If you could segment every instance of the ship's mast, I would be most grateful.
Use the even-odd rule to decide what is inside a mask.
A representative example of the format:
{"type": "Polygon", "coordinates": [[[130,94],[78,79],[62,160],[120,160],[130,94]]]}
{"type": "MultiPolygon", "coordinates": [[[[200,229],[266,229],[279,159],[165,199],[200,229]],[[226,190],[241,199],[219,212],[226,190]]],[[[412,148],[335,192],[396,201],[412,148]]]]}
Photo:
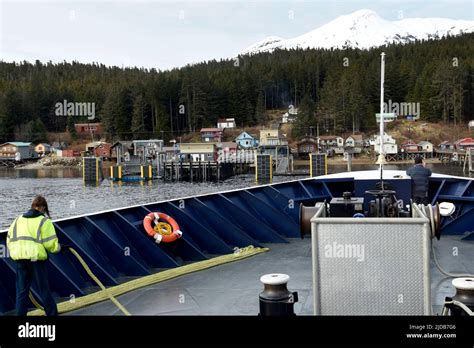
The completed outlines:
{"type": "Polygon", "coordinates": [[[380,166],[381,189],[384,190],[383,179],[383,166],[385,162],[384,136],[384,84],[385,62],[385,54],[383,51],[381,54],[381,69],[380,92],[380,116],[379,120],[380,122],[380,138],[379,156],[377,162],[380,166]]]}

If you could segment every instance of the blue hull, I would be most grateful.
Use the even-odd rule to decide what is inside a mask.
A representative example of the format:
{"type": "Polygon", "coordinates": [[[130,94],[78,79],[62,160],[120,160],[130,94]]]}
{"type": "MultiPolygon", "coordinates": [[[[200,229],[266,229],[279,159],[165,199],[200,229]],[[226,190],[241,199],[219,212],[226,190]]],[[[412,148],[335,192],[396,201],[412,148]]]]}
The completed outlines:
{"type": "MultiPolygon", "coordinates": [[[[127,279],[144,276],[163,270],[233,252],[235,247],[258,246],[269,243],[288,243],[290,238],[299,238],[299,203],[309,204],[341,196],[344,191],[352,191],[354,196],[363,197],[365,191],[374,188],[378,178],[367,179],[329,176],[288,182],[154,203],[101,212],[72,218],[58,220],[54,222],[60,241],[73,246],[82,256],[92,270],[106,286],[116,285],[127,279]],[[175,218],[184,234],[176,243],[156,245],[152,239],[146,235],[142,224],[144,216],[155,211],[163,212],[175,218]]],[[[470,231],[474,214],[474,187],[471,179],[439,176],[431,178],[429,194],[432,202],[449,201],[455,203],[456,209],[454,216],[442,219],[442,234],[463,234],[470,231]]],[[[75,258],[69,252],[51,256],[48,265],[51,288],[57,297],[66,298],[82,296],[97,288],[75,258]]],[[[4,314],[13,310],[15,301],[15,265],[11,259],[1,258],[0,263],[0,313],[4,314]]],[[[411,183],[409,179],[385,179],[397,192],[397,197],[407,204],[411,196],[411,183]]],[[[0,246],[4,249],[6,233],[0,233],[0,246]]],[[[466,239],[471,239],[473,235],[467,235],[466,239]]],[[[38,295],[33,287],[33,294],[38,295]]]]}

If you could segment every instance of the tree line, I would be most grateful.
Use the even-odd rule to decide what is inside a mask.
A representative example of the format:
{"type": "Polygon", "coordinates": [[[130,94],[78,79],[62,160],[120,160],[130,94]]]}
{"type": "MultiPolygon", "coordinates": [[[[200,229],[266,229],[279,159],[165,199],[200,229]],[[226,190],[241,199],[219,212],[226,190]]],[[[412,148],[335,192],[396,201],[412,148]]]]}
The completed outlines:
{"type": "Polygon", "coordinates": [[[473,83],[474,53],[474,34],[465,34],[460,36],[412,43],[404,45],[392,45],[366,50],[351,49],[339,50],[315,49],[280,50],[218,61],[214,60],[165,71],[153,69],[109,67],[102,64],[24,62],[10,63],[0,61],[0,141],[45,141],[48,132],[74,132],[74,123],[101,121],[109,140],[160,137],[169,140],[177,136],[215,125],[218,118],[234,117],[239,127],[260,125],[266,123],[266,110],[287,108],[292,105],[300,110],[293,128],[296,136],[308,134],[311,129],[321,129],[327,132],[369,131],[376,127],[374,114],[379,111],[380,54],[382,50],[386,53],[385,99],[395,102],[419,102],[421,106],[421,120],[450,123],[465,122],[471,118],[474,110],[473,83]],[[65,101],[95,103],[96,119],[92,121],[75,115],[59,116],[55,115],[55,103],[65,101]]]}

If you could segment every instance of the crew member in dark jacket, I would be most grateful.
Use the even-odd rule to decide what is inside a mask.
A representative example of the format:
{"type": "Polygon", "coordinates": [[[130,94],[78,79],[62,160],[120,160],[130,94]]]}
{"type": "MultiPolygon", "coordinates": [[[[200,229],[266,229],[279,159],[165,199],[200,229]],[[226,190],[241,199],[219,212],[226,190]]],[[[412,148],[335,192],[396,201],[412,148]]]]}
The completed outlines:
{"type": "Polygon", "coordinates": [[[415,159],[415,165],[407,170],[406,174],[411,177],[412,181],[412,195],[413,201],[417,204],[422,204],[426,205],[429,203],[428,198],[429,178],[432,174],[431,170],[425,167],[424,159],[420,156],[416,156],[415,159]]]}

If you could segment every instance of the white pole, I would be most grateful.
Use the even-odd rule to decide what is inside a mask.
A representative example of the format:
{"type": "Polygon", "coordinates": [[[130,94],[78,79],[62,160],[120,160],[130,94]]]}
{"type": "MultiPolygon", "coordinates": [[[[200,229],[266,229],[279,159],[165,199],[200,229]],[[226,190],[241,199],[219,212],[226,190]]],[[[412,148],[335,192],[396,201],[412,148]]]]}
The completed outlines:
{"type": "Polygon", "coordinates": [[[380,165],[380,173],[381,185],[382,185],[381,189],[384,190],[383,179],[383,165],[385,161],[384,137],[384,88],[385,58],[385,54],[383,51],[381,54],[381,70],[380,93],[380,120],[379,118],[380,124],[380,140],[379,157],[378,161],[380,165]]]}
{"type": "Polygon", "coordinates": [[[385,155],[384,146],[383,135],[384,137],[384,82],[385,54],[383,51],[381,54],[381,71],[380,92],[380,144],[380,154],[381,154],[385,155]]]}

